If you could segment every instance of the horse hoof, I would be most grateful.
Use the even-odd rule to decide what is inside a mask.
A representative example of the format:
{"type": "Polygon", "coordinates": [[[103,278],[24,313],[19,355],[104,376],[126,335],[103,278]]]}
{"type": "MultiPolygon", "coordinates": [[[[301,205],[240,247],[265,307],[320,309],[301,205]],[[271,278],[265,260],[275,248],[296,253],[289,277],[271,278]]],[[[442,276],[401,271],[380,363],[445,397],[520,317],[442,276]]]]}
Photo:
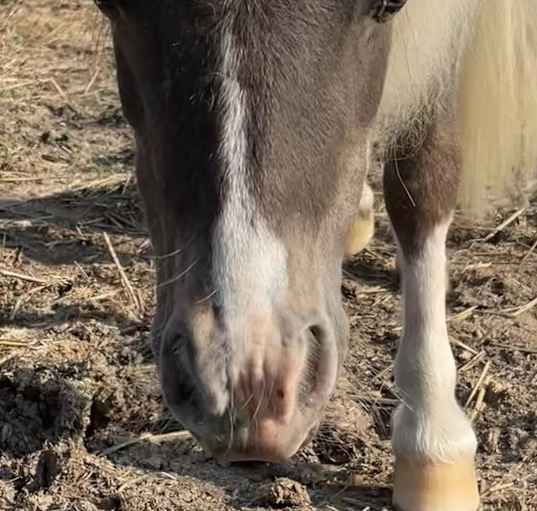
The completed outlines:
{"type": "Polygon", "coordinates": [[[398,511],[476,511],[479,507],[479,496],[475,469],[473,460],[469,459],[461,462],[451,464],[441,463],[421,463],[397,458],[395,464],[395,475],[393,499],[394,508],[398,511]]]}
{"type": "Polygon", "coordinates": [[[361,214],[352,226],[348,236],[345,251],[345,255],[348,257],[352,256],[358,253],[366,247],[374,235],[374,214],[372,210],[366,214],[361,214]]]}
{"type": "Polygon", "coordinates": [[[346,239],[345,252],[345,257],[349,257],[355,255],[365,248],[372,238],[375,230],[374,221],[374,194],[369,184],[365,183],[363,188],[358,210],[357,218],[351,227],[346,239]]]}

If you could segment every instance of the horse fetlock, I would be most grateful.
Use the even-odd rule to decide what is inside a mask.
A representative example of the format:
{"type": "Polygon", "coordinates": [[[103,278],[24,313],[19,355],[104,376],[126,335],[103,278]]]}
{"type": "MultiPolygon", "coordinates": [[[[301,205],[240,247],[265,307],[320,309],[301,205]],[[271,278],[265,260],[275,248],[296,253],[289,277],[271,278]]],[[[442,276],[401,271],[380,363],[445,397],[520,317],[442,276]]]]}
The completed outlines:
{"type": "Polygon", "coordinates": [[[396,457],[418,460],[432,464],[455,463],[462,459],[473,458],[477,448],[477,440],[469,420],[453,398],[453,401],[444,400],[439,409],[420,408],[420,403],[404,404],[398,407],[393,416],[393,425],[392,446],[396,457]]]}
{"type": "Polygon", "coordinates": [[[425,461],[402,457],[396,457],[395,466],[393,502],[395,508],[399,511],[476,511],[479,506],[479,495],[474,461],[472,457],[461,459],[456,462],[446,463],[425,461]]]}

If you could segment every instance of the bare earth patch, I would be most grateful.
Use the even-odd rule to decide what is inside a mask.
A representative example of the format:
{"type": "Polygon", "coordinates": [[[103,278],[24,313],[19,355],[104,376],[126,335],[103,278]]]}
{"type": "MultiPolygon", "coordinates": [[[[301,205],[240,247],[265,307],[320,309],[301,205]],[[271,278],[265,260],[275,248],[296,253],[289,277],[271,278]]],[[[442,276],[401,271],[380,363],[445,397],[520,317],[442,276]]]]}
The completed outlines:
{"type": "MultiPolygon", "coordinates": [[[[391,468],[390,414],[400,400],[390,373],[400,326],[399,292],[395,269],[395,253],[384,210],[379,207],[377,237],[371,246],[346,265],[342,290],[352,327],[351,348],[344,375],[325,422],[312,444],[287,465],[250,464],[221,467],[211,460],[168,414],[162,403],[148,341],[148,327],[153,308],[153,266],[133,177],[133,141],[118,105],[109,42],[90,0],[0,0],[0,295],[0,509],[37,511],[246,510],[290,509],[336,511],[389,509],[391,468]]],[[[479,475],[485,510],[537,510],[537,205],[520,210],[502,210],[482,224],[458,218],[450,238],[449,328],[459,369],[458,395],[474,422],[479,438],[479,475]]]]}

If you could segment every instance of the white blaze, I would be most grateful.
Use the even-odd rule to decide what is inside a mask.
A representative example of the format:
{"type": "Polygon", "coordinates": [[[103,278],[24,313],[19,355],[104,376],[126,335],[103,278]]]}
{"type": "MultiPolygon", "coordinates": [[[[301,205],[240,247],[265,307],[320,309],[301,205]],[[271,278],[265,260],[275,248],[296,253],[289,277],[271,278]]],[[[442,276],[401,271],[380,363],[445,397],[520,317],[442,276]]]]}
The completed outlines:
{"type": "MultiPolygon", "coordinates": [[[[226,192],[222,212],[213,235],[213,275],[216,292],[215,300],[222,309],[227,320],[237,328],[248,313],[268,311],[279,293],[287,285],[286,254],[284,246],[274,236],[261,216],[247,182],[248,166],[248,130],[247,93],[241,86],[238,75],[243,54],[234,37],[232,24],[226,24],[223,29],[220,62],[222,79],[221,104],[223,119],[223,129],[220,149],[224,167],[226,192]]],[[[245,336],[247,332],[229,332],[245,336]]]]}

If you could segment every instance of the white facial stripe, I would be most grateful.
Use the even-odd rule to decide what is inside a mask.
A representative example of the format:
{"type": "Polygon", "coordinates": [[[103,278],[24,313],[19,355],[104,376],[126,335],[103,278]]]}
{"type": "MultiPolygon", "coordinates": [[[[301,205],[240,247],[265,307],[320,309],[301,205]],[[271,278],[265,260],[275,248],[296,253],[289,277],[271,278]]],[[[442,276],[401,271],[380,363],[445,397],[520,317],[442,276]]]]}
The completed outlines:
{"type": "Polygon", "coordinates": [[[225,167],[225,177],[227,188],[226,202],[223,206],[222,216],[215,230],[213,242],[213,269],[217,300],[227,316],[236,319],[238,314],[252,309],[267,308],[280,290],[286,286],[287,278],[285,248],[274,236],[256,210],[254,198],[250,192],[246,181],[248,144],[247,137],[247,93],[240,85],[238,75],[241,58],[241,49],[235,43],[232,26],[227,25],[223,27],[221,55],[223,134],[222,132],[221,154],[225,167]]]}

